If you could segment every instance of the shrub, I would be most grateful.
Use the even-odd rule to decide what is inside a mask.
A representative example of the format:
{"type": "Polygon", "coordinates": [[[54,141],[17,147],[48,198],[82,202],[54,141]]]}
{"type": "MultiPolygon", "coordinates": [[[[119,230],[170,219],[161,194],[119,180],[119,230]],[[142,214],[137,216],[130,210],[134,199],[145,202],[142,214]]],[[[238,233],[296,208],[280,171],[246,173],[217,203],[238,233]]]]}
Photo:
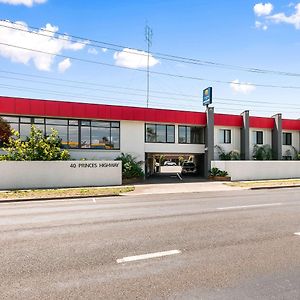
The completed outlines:
{"type": "Polygon", "coordinates": [[[269,145],[257,146],[259,145],[254,145],[253,149],[253,153],[252,155],[253,159],[258,160],[272,160],[272,150],[270,146],[269,145]]]}
{"type": "Polygon", "coordinates": [[[30,134],[25,141],[21,140],[18,132],[12,129],[12,134],[15,136],[11,136],[8,141],[5,145],[3,149],[7,154],[0,155],[0,160],[19,161],[47,161],[64,160],[68,160],[70,156],[67,150],[61,150],[62,145],[61,140],[58,135],[58,132],[52,129],[52,133],[48,136],[44,136],[42,132],[32,125],[30,134]]]}
{"type": "Polygon", "coordinates": [[[219,168],[215,167],[214,167],[209,171],[210,175],[210,176],[214,177],[219,176],[224,177],[228,176],[228,172],[226,171],[220,170],[219,168]]]}
{"type": "Polygon", "coordinates": [[[219,155],[219,159],[222,160],[239,160],[240,158],[240,154],[237,150],[233,150],[229,152],[226,153],[224,149],[221,146],[217,145],[215,147],[217,150],[219,155]]]}
{"type": "Polygon", "coordinates": [[[144,173],[141,166],[143,162],[141,161],[136,161],[136,158],[129,154],[125,154],[123,152],[118,158],[117,156],[116,160],[121,160],[122,162],[122,177],[126,179],[135,178],[139,178],[144,177],[144,173]]]}

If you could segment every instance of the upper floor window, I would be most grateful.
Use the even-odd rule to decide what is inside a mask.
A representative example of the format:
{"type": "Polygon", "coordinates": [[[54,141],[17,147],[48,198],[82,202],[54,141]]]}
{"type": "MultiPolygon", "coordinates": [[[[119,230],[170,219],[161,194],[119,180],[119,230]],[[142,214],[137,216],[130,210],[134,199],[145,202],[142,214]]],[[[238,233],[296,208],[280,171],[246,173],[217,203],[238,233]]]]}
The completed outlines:
{"type": "Polygon", "coordinates": [[[41,130],[43,134],[49,135],[52,129],[56,130],[62,142],[62,146],[65,148],[90,148],[108,150],[116,150],[120,149],[120,122],[80,120],[57,119],[51,118],[39,118],[17,117],[3,117],[9,122],[10,126],[18,131],[22,139],[25,140],[30,135],[31,125],[35,125],[37,129],[41,130]]]}
{"type": "Polygon", "coordinates": [[[178,142],[184,144],[204,144],[204,128],[197,126],[180,126],[182,125],[178,126],[178,142]]]}
{"type": "Polygon", "coordinates": [[[227,144],[231,144],[231,130],[229,129],[220,129],[219,133],[220,143],[227,144]]]}
{"type": "Polygon", "coordinates": [[[263,143],[263,131],[255,131],[254,134],[254,144],[257,144],[262,145],[263,143]]]}
{"type": "Polygon", "coordinates": [[[284,132],[283,135],[283,145],[292,145],[292,133],[284,132]]]}
{"type": "Polygon", "coordinates": [[[146,134],[145,133],[146,141],[146,142],[151,143],[175,143],[175,126],[173,125],[152,124],[151,124],[146,124],[145,128],[146,134]]]}

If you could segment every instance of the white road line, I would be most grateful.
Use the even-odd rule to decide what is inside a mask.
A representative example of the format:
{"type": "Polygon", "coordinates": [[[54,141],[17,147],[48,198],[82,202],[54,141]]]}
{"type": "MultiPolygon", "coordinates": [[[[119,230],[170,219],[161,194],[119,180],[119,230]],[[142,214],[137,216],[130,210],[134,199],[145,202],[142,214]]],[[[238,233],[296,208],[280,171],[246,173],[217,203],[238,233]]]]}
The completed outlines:
{"type": "Polygon", "coordinates": [[[216,208],[219,210],[225,210],[238,209],[255,208],[260,207],[277,206],[283,205],[283,203],[272,203],[268,204],[264,204],[250,205],[238,206],[224,207],[216,208]]]}
{"type": "Polygon", "coordinates": [[[156,258],[166,256],[177,254],[179,254],[182,252],[179,250],[171,250],[169,251],[165,251],[161,252],[151,253],[141,255],[125,257],[121,259],[117,259],[117,263],[131,262],[132,261],[143,260],[152,258],[156,258]]]}
{"type": "Polygon", "coordinates": [[[294,235],[300,236],[300,232],[295,232],[294,235]]]}

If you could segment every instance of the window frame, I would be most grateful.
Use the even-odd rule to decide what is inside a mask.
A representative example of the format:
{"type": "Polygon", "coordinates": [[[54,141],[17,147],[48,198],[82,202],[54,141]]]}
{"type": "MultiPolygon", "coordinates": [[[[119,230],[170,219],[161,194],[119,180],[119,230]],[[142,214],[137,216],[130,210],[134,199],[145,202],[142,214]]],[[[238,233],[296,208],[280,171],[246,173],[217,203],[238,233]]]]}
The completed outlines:
{"type": "Polygon", "coordinates": [[[232,144],[232,130],[230,129],[219,129],[220,137],[223,139],[219,142],[222,144],[232,144]],[[226,137],[227,137],[226,133],[229,133],[229,138],[227,141],[226,137]]]}
{"type": "Polygon", "coordinates": [[[165,144],[174,144],[175,142],[175,125],[169,124],[163,124],[157,123],[159,124],[153,123],[145,123],[144,131],[145,133],[145,137],[144,139],[145,143],[165,144]],[[158,142],[157,139],[157,126],[164,126],[165,128],[165,133],[166,141],[164,142],[158,142]],[[154,126],[155,130],[155,141],[148,141],[147,138],[147,125],[154,126]],[[168,138],[168,128],[173,128],[173,136],[174,138],[171,142],[168,138]]]}
{"type": "Polygon", "coordinates": [[[282,144],[286,146],[292,146],[292,133],[290,132],[283,132],[282,135],[283,133],[282,140],[282,144]]]}
{"type": "Polygon", "coordinates": [[[192,136],[191,131],[192,133],[192,128],[194,127],[200,130],[204,130],[204,128],[200,126],[181,125],[178,125],[178,143],[180,144],[197,145],[201,145],[205,144],[205,132],[203,132],[203,136],[204,140],[202,143],[201,138],[201,134],[199,137],[199,143],[192,142],[192,136]],[[180,140],[180,129],[183,128],[184,128],[185,135],[184,140],[182,143],[180,140]],[[188,140],[188,129],[190,129],[190,143],[188,140]]]}

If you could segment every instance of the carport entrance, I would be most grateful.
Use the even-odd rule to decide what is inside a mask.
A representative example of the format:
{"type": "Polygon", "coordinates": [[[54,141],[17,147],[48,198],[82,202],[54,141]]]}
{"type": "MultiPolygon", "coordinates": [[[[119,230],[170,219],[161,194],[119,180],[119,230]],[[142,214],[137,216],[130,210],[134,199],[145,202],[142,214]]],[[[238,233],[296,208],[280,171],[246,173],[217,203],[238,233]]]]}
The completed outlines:
{"type": "Polygon", "coordinates": [[[146,178],[166,178],[166,177],[179,179],[183,178],[184,180],[187,179],[193,181],[199,179],[203,179],[204,175],[204,154],[200,154],[178,153],[174,154],[164,153],[145,153],[145,166],[146,178]]]}

